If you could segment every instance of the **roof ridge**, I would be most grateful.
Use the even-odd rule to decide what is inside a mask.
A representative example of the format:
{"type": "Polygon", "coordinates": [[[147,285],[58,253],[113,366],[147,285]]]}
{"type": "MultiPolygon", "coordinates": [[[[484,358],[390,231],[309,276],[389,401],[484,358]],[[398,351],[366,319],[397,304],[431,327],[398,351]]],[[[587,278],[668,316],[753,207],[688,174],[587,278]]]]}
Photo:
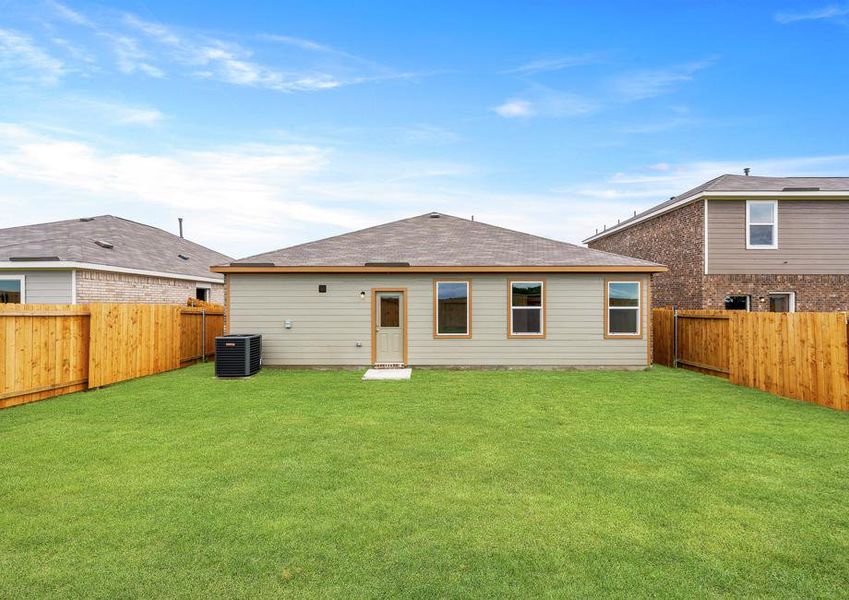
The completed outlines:
{"type": "Polygon", "coordinates": [[[553,242],[570,246],[577,248],[587,249],[579,245],[535,234],[520,231],[493,224],[487,223],[483,221],[475,221],[470,219],[466,219],[462,217],[454,217],[451,215],[445,215],[476,224],[484,225],[484,226],[525,236],[540,239],[546,241],[553,242]]]}
{"type": "MultiPolygon", "coordinates": [[[[716,177],[712,179],[707,182],[693,188],[691,189],[697,189],[701,188],[701,191],[703,191],[711,189],[722,180],[728,177],[732,176],[732,174],[726,173],[716,177]]],[[[680,197],[679,195],[675,198],[680,197]]]]}
{"type": "Polygon", "coordinates": [[[386,227],[436,214],[440,216],[467,222],[475,226],[479,225],[512,233],[585,250],[592,250],[573,243],[512,229],[482,221],[477,221],[437,211],[430,211],[425,213],[372,226],[306,242],[276,249],[237,259],[232,262],[244,262],[259,257],[283,251],[292,250],[346,236],[386,227]]]}

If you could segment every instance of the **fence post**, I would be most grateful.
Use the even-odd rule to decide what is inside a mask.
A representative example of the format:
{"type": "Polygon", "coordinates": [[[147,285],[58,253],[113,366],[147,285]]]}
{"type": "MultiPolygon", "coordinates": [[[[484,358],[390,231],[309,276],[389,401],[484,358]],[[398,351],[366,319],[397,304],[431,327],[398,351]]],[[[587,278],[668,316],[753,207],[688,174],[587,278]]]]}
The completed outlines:
{"type": "Polygon", "coordinates": [[[673,342],[672,346],[673,350],[673,356],[672,367],[677,369],[678,365],[678,361],[677,357],[678,353],[678,311],[677,306],[673,306],[673,342]]]}
{"type": "Polygon", "coordinates": [[[201,342],[202,356],[202,362],[206,363],[206,349],[205,345],[206,337],[206,329],[205,308],[202,308],[201,315],[202,324],[201,325],[201,332],[202,338],[201,342]]]}

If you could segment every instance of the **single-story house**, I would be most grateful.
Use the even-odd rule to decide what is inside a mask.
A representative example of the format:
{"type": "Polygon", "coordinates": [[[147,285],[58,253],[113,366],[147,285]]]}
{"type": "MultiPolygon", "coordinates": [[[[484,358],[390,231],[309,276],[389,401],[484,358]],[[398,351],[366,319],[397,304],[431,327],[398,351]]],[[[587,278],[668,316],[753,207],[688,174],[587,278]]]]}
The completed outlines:
{"type": "Polygon", "coordinates": [[[270,252],[212,268],[225,275],[229,332],[262,334],[264,365],[339,366],[396,365],[429,366],[527,366],[644,368],[650,365],[651,275],[666,269],[660,264],[608,253],[438,213],[431,213],[325,239],[270,252]]]}
{"type": "Polygon", "coordinates": [[[81,304],[93,302],[184,303],[190,297],[212,302],[224,303],[223,275],[209,272],[209,266],[232,260],[225,255],[158,228],[110,215],[0,229],[0,303],[65,304],[81,304]]]}

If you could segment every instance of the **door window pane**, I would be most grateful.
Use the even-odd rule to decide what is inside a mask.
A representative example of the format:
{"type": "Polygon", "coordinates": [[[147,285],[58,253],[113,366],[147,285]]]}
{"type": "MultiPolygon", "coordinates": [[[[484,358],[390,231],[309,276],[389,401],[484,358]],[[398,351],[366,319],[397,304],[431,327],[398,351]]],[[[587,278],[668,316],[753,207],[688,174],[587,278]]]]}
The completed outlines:
{"type": "Polygon", "coordinates": [[[468,334],[468,293],[469,287],[467,282],[437,282],[437,333],[446,335],[455,334],[463,335],[468,334]]]}
{"type": "Polygon", "coordinates": [[[21,303],[21,281],[16,279],[12,280],[0,280],[0,303],[21,303]]]}
{"type": "Polygon", "coordinates": [[[392,297],[386,296],[380,296],[380,327],[400,327],[400,297],[396,296],[392,297]]]}

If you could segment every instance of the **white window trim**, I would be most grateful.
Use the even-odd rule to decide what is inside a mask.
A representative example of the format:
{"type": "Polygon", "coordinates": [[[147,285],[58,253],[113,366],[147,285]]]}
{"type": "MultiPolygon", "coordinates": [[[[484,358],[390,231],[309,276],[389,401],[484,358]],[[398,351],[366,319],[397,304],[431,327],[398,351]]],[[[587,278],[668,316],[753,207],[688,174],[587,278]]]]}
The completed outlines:
{"type": "Polygon", "coordinates": [[[437,308],[435,317],[436,323],[436,333],[437,337],[466,337],[470,336],[471,326],[471,317],[470,313],[471,299],[470,282],[467,280],[460,281],[456,280],[436,280],[436,306],[437,308]],[[462,333],[440,333],[439,328],[439,311],[438,307],[439,299],[439,284],[452,284],[463,283],[466,287],[466,331],[462,333]]]}
{"type": "Polygon", "coordinates": [[[785,295],[789,296],[789,313],[796,313],[796,291],[769,291],[767,294],[767,302],[770,295],[785,295]]]}
{"type": "Polygon", "coordinates": [[[510,280],[510,291],[509,298],[510,336],[528,336],[539,337],[545,335],[545,304],[546,300],[545,289],[545,281],[541,280],[510,280]],[[541,294],[541,303],[539,307],[519,306],[514,307],[512,302],[513,298],[513,285],[516,284],[540,284],[541,294]],[[521,310],[538,310],[540,314],[540,328],[539,332],[515,332],[513,324],[513,308],[521,310]]]}
{"type": "Polygon", "coordinates": [[[16,280],[20,281],[21,293],[21,304],[26,304],[26,275],[7,275],[0,272],[0,280],[16,280]]]}
{"type": "Polygon", "coordinates": [[[778,200],[746,200],[746,249],[778,249],[778,200]],[[750,217],[750,208],[753,203],[762,204],[771,204],[773,213],[773,223],[752,223],[750,217]],[[768,245],[751,243],[751,225],[773,225],[773,243],[768,245]]]}
{"type": "Polygon", "coordinates": [[[607,283],[607,303],[606,310],[608,311],[607,320],[607,335],[613,337],[620,336],[633,337],[642,335],[641,331],[642,311],[642,282],[637,280],[609,280],[607,283]],[[611,284],[623,284],[621,283],[633,284],[637,284],[638,288],[638,292],[637,297],[638,303],[636,307],[615,307],[610,305],[610,288],[611,284]],[[619,332],[615,333],[610,331],[610,326],[611,322],[609,310],[637,310],[637,328],[636,332],[619,332]]]}

